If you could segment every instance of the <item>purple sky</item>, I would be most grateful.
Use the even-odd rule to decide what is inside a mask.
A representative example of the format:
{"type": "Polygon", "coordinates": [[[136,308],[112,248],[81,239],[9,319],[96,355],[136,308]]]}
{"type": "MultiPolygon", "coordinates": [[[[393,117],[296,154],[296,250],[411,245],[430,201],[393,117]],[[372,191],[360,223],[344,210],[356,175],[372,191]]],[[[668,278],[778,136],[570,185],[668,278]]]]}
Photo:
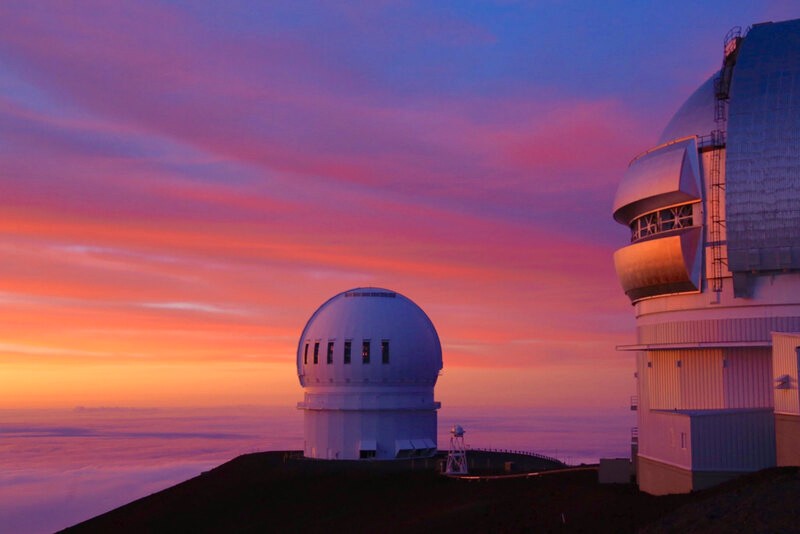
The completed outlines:
{"type": "Polygon", "coordinates": [[[531,409],[572,417],[589,405],[625,425],[633,386],[631,356],[614,348],[633,339],[633,313],[614,275],[611,254],[628,240],[628,232],[610,218],[615,188],[631,158],[654,144],[674,111],[720,65],[723,37],[732,26],[800,17],[800,3],[787,1],[707,1],[357,2],[5,2],[0,3],[0,328],[0,408],[34,408],[265,405],[292,407],[302,396],[293,363],[297,339],[309,315],[329,297],[351,287],[374,285],[402,292],[428,312],[442,339],[445,370],[435,394],[446,408],[531,409]]]}

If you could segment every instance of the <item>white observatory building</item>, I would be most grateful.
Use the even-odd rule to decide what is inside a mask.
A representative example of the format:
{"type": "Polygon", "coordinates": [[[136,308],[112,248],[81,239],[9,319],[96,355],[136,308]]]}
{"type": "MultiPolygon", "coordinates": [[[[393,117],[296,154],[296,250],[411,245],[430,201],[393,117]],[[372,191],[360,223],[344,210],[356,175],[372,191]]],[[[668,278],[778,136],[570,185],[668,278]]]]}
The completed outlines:
{"type": "Polygon", "coordinates": [[[614,219],[630,228],[630,243],[614,253],[614,264],[623,289],[633,304],[637,325],[637,344],[619,348],[635,352],[638,398],[631,406],[638,411],[638,437],[635,461],[640,489],[655,494],[685,492],[709,486],[739,474],[777,465],[800,465],[800,399],[798,395],[798,360],[800,352],[800,20],[754,25],[748,32],[732,31],[724,41],[722,68],[694,92],[671,119],[656,146],[633,159],[619,186],[613,206],[614,219]]]}
{"type": "Polygon", "coordinates": [[[350,460],[366,459],[383,460],[433,456],[437,450],[437,410],[441,404],[434,400],[434,389],[442,364],[442,351],[437,333],[430,319],[414,302],[399,293],[379,288],[357,288],[338,294],[320,306],[307,323],[300,338],[297,353],[297,368],[299,380],[304,389],[304,401],[297,404],[304,412],[304,454],[307,458],[350,460]]]}

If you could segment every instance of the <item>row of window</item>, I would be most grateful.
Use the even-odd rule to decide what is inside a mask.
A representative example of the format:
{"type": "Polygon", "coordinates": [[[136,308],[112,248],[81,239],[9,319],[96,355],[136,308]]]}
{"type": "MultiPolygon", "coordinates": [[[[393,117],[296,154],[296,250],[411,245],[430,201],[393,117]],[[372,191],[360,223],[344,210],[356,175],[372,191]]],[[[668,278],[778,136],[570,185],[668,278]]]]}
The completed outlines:
{"type": "MultiPolygon", "coordinates": [[[[362,364],[369,364],[371,360],[371,339],[362,340],[361,353],[361,360],[362,364]]],[[[344,364],[350,364],[352,359],[352,340],[345,340],[343,345],[342,360],[344,364]]],[[[390,361],[389,340],[383,340],[380,342],[381,356],[381,362],[388,365],[390,361]]],[[[330,364],[334,363],[334,357],[335,341],[329,340],[327,343],[326,360],[326,364],[330,364]]],[[[313,364],[318,364],[320,357],[320,341],[315,341],[313,345],[313,364]]],[[[304,352],[303,361],[304,365],[308,365],[310,342],[306,341],[304,348],[304,352]]]]}
{"type": "Polygon", "coordinates": [[[693,204],[678,206],[664,209],[643,215],[632,221],[630,225],[632,242],[642,239],[651,235],[693,226],[693,204]]]}

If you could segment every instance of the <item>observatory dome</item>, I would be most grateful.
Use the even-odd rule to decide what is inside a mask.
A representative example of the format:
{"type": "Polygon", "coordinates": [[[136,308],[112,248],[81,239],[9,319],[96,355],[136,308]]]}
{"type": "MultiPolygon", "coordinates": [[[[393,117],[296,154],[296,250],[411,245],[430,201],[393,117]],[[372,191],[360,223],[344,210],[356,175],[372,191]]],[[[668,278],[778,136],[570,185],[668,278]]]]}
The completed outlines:
{"type": "Polygon", "coordinates": [[[297,350],[297,367],[301,384],[318,383],[352,384],[369,382],[435,384],[442,365],[442,353],[439,338],[431,321],[422,309],[405,296],[389,290],[378,288],[358,288],[340,293],[327,301],[311,316],[302,333],[297,350]]]}
{"type": "Polygon", "coordinates": [[[723,68],[702,84],[677,111],[661,135],[658,145],[633,159],[619,187],[614,204],[614,219],[631,228],[631,245],[617,252],[615,260],[622,285],[632,301],[654,296],[703,290],[704,278],[732,278],[735,297],[752,296],[761,276],[800,270],[800,189],[796,188],[800,167],[800,106],[797,102],[800,74],[800,20],[754,25],[745,38],[732,39],[723,68]],[[706,218],[714,224],[702,224],[706,218]]]}
{"type": "Polygon", "coordinates": [[[614,253],[614,264],[623,290],[631,301],[637,322],[636,344],[619,348],[636,353],[637,394],[631,408],[637,411],[638,426],[632,442],[639,486],[650,493],[674,493],[699,489],[740,473],[770,467],[788,457],[800,464],[795,438],[800,434],[800,403],[794,383],[797,379],[797,347],[785,339],[800,337],[800,24],[800,19],[782,22],[757,24],[745,32],[736,27],[723,39],[721,68],[686,100],[663,131],[657,145],[634,157],[621,180],[614,201],[613,218],[630,229],[630,241],[614,253]]]}
{"type": "Polygon", "coordinates": [[[674,115],[663,131],[659,141],[659,145],[675,139],[696,135],[700,136],[707,135],[716,129],[716,123],[714,119],[715,94],[714,89],[714,80],[719,75],[718,71],[692,93],[674,115]]]}
{"type": "Polygon", "coordinates": [[[437,333],[430,319],[414,302],[399,293],[385,289],[368,287],[352,289],[338,294],[327,301],[314,312],[302,332],[296,354],[298,378],[304,389],[304,399],[297,407],[304,411],[305,457],[324,459],[395,459],[432,456],[436,451],[438,402],[434,401],[434,387],[442,366],[442,351],[437,333]]]}

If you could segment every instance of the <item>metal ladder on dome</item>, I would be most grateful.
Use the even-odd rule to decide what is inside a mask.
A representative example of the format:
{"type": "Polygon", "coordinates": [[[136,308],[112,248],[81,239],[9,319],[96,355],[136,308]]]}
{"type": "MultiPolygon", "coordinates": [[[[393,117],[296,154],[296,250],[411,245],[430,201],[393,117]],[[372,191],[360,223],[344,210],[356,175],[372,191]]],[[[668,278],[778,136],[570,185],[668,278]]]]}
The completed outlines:
{"type": "Polygon", "coordinates": [[[727,258],[723,256],[723,231],[725,227],[725,221],[722,215],[722,204],[725,192],[725,183],[722,173],[722,153],[726,146],[726,132],[730,86],[732,77],[733,68],[736,62],[740,44],[743,38],[741,27],[737,26],[731,29],[724,39],[722,68],[714,81],[715,101],[714,111],[716,128],[712,133],[711,169],[709,174],[710,182],[710,197],[709,201],[710,223],[708,241],[711,246],[711,281],[713,291],[719,294],[722,290],[724,270],[727,265],[727,258]]]}

